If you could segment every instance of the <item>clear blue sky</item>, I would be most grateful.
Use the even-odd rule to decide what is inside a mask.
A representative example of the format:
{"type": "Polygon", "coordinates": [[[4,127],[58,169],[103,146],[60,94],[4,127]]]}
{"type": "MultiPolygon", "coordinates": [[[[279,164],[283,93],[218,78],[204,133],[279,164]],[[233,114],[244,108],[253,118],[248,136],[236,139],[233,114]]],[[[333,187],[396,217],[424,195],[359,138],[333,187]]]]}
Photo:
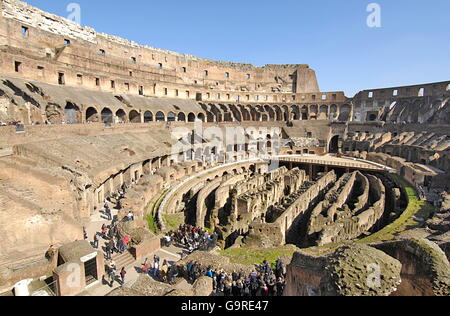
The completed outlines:
{"type": "Polygon", "coordinates": [[[261,0],[227,0],[221,1],[207,0],[131,0],[127,1],[87,0],[28,0],[27,2],[49,12],[64,16],[68,15],[66,8],[71,1],[81,5],[81,23],[94,28],[98,31],[120,36],[143,44],[212,59],[248,63],[260,66],[266,64],[308,64],[317,71],[321,91],[331,91],[344,90],[349,97],[361,90],[450,80],[450,0],[444,0],[282,0],[275,1],[261,0]],[[367,15],[366,7],[372,1],[381,5],[381,28],[369,28],[366,23],[367,15]]]}

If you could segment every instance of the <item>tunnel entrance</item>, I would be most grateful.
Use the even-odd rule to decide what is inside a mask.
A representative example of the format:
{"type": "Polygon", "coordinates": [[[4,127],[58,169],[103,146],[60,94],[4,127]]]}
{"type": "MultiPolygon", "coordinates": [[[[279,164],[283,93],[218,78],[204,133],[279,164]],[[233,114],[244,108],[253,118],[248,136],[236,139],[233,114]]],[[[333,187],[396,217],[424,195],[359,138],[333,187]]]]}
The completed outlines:
{"type": "Polygon", "coordinates": [[[329,153],[336,154],[339,152],[339,136],[334,136],[331,140],[329,146],[329,153]]]}

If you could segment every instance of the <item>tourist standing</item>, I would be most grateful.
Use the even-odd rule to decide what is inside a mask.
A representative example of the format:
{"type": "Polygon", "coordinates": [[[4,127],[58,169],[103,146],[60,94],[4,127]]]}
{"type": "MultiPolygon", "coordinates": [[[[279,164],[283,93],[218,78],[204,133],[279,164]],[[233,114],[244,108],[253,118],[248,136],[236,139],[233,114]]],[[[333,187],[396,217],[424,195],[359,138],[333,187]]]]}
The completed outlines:
{"type": "Polygon", "coordinates": [[[127,271],[126,273],[125,267],[123,267],[120,272],[121,281],[122,283],[122,287],[125,283],[125,278],[127,271]]]}
{"type": "Polygon", "coordinates": [[[93,247],[96,249],[98,249],[99,245],[99,237],[98,232],[96,235],[95,233],[93,247]]]}

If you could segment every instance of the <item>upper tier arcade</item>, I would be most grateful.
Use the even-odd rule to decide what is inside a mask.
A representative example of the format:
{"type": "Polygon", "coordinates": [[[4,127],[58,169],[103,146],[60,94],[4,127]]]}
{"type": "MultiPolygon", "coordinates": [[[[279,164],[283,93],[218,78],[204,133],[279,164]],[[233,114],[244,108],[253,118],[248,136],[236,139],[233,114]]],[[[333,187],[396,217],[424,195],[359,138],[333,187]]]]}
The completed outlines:
{"type": "Polygon", "coordinates": [[[2,64],[1,70],[3,74],[47,83],[74,86],[111,92],[200,100],[222,101],[284,102],[288,101],[295,102],[321,100],[333,98],[337,101],[345,99],[344,94],[340,92],[321,95],[315,72],[305,64],[287,65],[267,65],[259,67],[248,64],[214,61],[140,45],[134,42],[114,36],[97,32],[92,28],[80,26],[64,18],[43,11],[16,0],[1,0],[0,33],[0,57],[2,64]]]}

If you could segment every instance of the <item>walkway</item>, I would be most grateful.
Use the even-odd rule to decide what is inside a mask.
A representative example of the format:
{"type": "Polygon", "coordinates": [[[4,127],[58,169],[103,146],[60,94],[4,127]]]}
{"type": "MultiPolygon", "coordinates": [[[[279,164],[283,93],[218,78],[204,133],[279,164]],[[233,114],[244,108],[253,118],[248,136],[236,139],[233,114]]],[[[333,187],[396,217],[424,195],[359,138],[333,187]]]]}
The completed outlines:
{"type": "MultiPolygon", "coordinates": [[[[160,256],[162,263],[165,259],[169,262],[177,262],[181,260],[181,256],[183,249],[173,246],[169,248],[160,249],[157,251],[148,255],[149,262],[153,262],[154,255],[160,256]]],[[[88,241],[93,243],[93,238],[97,232],[100,232],[103,224],[110,225],[111,222],[107,220],[105,215],[99,212],[91,216],[91,222],[86,227],[86,231],[88,235],[88,241]]],[[[104,296],[121,286],[116,280],[113,287],[102,283],[102,279],[82,292],[79,296],[104,296]]],[[[138,269],[142,266],[143,262],[138,261],[134,261],[124,267],[127,272],[124,286],[134,283],[139,277],[138,269]]],[[[105,246],[106,242],[103,238],[100,238],[99,249],[100,251],[105,246]]],[[[118,210],[112,207],[112,216],[118,215],[118,210]]],[[[117,266],[117,273],[119,273],[122,267],[117,266]]],[[[114,259],[117,255],[112,257],[114,259]]]]}

